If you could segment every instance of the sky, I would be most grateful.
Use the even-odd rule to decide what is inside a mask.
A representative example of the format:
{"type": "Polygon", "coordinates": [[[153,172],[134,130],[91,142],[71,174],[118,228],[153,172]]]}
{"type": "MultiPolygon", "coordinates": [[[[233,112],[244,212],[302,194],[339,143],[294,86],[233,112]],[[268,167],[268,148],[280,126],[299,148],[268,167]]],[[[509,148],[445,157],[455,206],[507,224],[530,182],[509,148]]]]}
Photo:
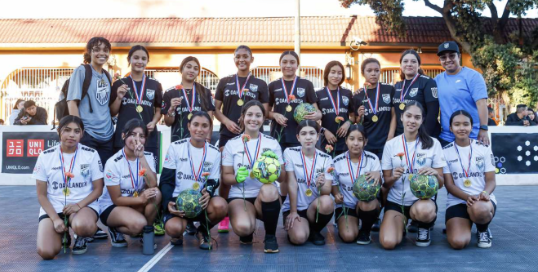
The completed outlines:
{"type": "MultiPolygon", "coordinates": [[[[92,0],[88,1],[68,0],[17,0],[15,1],[2,1],[2,7],[0,11],[0,18],[4,19],[11,18],[136,18],[189,17],[275,17],[296,16],[296,0],[160,0],[92,0]],[[85,7],[80,3],[88,3],[85,7]]],[[[338,0],[301,0],[301,16],[333,16],[337,15],[348,16],[352,15],[367,16],[374,16],[372,10],[366,6],[353,5],[350,9],[343,8],[338,0]]],[[[404,16],[441,16],[436,12],[426,7],[423,1],[404,0],[405,7],[404,16]]],[[[533,9],[524,17],[533,18],[538,18],[538,9],[533,9]]],[[[507,0],[495,1],[500,14],[507,0]]],[[[432,0],[434,4],[442,5],[443,0],[432,0]]],[[[484,16],[489,16],[489,12],[485,12],[484,16]]]]}

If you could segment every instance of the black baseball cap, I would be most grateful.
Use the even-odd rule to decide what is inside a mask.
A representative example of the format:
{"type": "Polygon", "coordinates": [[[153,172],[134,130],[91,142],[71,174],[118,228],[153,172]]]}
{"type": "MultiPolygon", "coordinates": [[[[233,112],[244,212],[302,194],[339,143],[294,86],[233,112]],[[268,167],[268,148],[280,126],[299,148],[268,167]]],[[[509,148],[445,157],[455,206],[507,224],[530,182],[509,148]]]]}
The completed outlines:
{"type": "Polygon", "coordinates": [[[439,56],[445,52],[455,52],[459,54],[460,52],[459,47],[455,41],[446,41],[448,42],[444,42],[438,47],[438,51],[437,55],[439,56]]]}

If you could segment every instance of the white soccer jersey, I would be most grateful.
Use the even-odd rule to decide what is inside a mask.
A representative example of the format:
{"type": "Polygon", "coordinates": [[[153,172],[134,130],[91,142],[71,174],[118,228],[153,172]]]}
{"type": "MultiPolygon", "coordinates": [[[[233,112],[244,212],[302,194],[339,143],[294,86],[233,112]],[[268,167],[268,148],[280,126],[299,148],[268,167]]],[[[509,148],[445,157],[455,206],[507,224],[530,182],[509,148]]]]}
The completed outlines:
{"type": "MultiPolygon", "coordinates": [[[[281,165],[284,164],[282,153],[279,143],[272,137],[261,133],[258,134],[261,136],[255,139],[250,139],[246,144],[250,155],[247,155],[245,151],[247,149],[241,138],[242,134],[231,139],[227,143],[224,149],[222,161],[223,166],[234,166],[234,173],[236,173],[238,168],[245,165],[250,172],[251,166],[249,165],[249,157],[253,159],[250,160],[253,163],[266,151],[270,150],[276,154],[281,165]]],[[[229,198],[243,198],[243,185],[245,192],[245,198],[256,198],[262,185],[264,185],[256,179],[249,176],[242,184],[235,184],[230,187],[229,198]]]]}
{"type": "MultiPolygon", "coordinates": [[[[302,154],[302,147],[294,147],[292,148],[287,148],[284,152],[284,157],[286,165],[285,170],[294,174],[298,185],[297,198],[297,211],[306,210],[312,202],[319,196],[316,184],[316,179],[321,173],[325,173],[326,182],[332,183],[332,185],[337,185],[333,177],[334,173],[328,173],[329,168],[334,166],[333,159],[327,154],[317,149],[315,158],[308,158],[302,154]],[[307,196],[306,193],[309,188],[312,192],[312,196],[307,196]],[[308,186],[307,175],[309,177],[310,183],[308,186]]],[[[290,201],[288,196],[283,204],[282,211],[285,212],[290,210],[290,201]]]]}
{"type": "Polygon", "coordinates": [[[402,134],[394,138],[387,142],[384,148],[382,159],[382,170],[391,170],[402,166],[405,170],[404,174],[394,183],[389,192],[387,200],[402,205],[402,193],[405,193],[404,206],[411,206],[417,199],[412,193],[410,189],[410,184],[409,177],[410,171],[408,167],[407,160],[411,166],[414,159],[413,173],[417,173],[419,169],[426,167],[439,168],[446,166],[446,163],[442,151],[441,145],[437,139],[432,138],[433,142],[433,146],[429,149],[426,150],[422,149],[422,144],[420,141],[417,145],[417,141],[409,142],[405,145],[404,135],[402,134]],[[404,146],[406,146],[408,157],[406,158],[404,146]],[[415,146],[417,146],[416,151],[415,154],[415,146]],[[400,155],[404,154],[400,159],[400,155]]]}
{"type": "MultiPolygon", "coordinates": [[[[457,146],[454,141],[443,148],[444,154],[447,164],[443,169],[443,173],[452,175],[455,185],[468,195],[479,195],[485,188],[486,183],[485,178],[485,172],[495,172],[494,157],[490,148],[471,138],[471,146],[463,147],[457,146]],[[469,187],[465,186],[465,179],[470,181],[469,187]],[[472,148],[472,156],[470,159],[469,157],[470,153],[472,148]],[[469,177],[466,177],[465,171],[467,171],[469,177]],[[469,169],[469,159],[471,163],[469,169]]],[[[447,201],[447,208],[459,204],[465,204],[467,200],[463,200],[449,193],[448,192],[447,201]]],[[[492,194],[490,194],[490,200],[497,204],[496,197],[492,194]]]]}
{"type": "Polygon", "coordinates": [[[190,142],[190,138],[186,138],[186,139],[175,141],[170,146],[163,165],[164,168],[173,169],[175,170],[175,188],[173,193],[173,197],[177,197],[179,193],[185,190],[194,189],[200,191],[204,188],[206,179],[202,177],[203,173],[210,173],[207,179],[220,180],[220,169],[221,155],[218,148],[208,143],[206,143],[204,148],[195,148],[190,142]]]}
{"type": "MultiPolygon", "coordinates": [[[[52,205],[57,213],[61,213],[66,204],[74,204],[86,198],[93,190],[93,181],[103,178],[103,167],[97,151],[84,145],[79,144],[75,153],[69,154],[63,154],[63,162],[64,169],[62,169],[62,165],[60,145],[57,145],[46,150],[41,153],[34,168],[32,178],[42,181],[47,182],[47,196],[52,205]],[[73,164],[71,172],[74,176],[68,183],[69,193],[66,198],[62,190],[65,188],[64,173],[70,171],[71,160],[73,164]]],[[[88,205],[99,213],[99,208],[97,200],[88,205]]],[[[47,214],[41,207],[39,216],[47,214]]]]}
{"type": "MultiPolygon", "coordinates": [[[[353,191],[354,182],[352,179],[352,175],[356,180],[361,175],[374,171],[381,172],[381,165],[379,160],[375,154],[368,151],[364,151],[361,161],[360,171],[359,168],[359,163],[354,163],[348,160],[349,152],[346,152],[337,156],[334,160],[336,175],[336,181],[341,193],[344,197],[344,203],[347,208],[355,209],[358,201],[358,199],[354,196],[353,191]],[[352,174],[349,174],[351,170],[352,174]]],[[[342,207],[342,204],[337,204],[336,207],[342,207]]]]}
{"type": "MultiPolygon", "coordinates": [[[[127,160],[123,153],[123,149],[112,156],[107,162],[105,166],[105,187],[102,195],[99,199],[100,212],[106,210],[109,206],[113,205],[113,202],[108,191],[108,186],[120,186],[121,194],[122,197],[131,197],[136,191],[140,193],[143,188],[148,188],[145,185],[146,181],[143,176],[138,176],[141,169],[140,161],[137,166],[137,160],[127,160]]],[[[150,167],[151,171],[155,172],[155,161],[152,152],[144,152],[144,156],[150,167]]]]}

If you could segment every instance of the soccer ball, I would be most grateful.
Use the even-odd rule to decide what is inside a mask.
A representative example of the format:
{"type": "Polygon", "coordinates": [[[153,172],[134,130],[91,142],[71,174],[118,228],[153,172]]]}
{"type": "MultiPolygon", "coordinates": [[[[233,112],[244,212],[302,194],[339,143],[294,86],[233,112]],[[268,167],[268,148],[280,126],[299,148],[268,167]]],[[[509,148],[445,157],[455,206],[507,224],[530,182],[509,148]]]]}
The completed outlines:
{"type": "Polygon", "coordinates": [[[277,158],[262,155],[254,164],[252,171],[254,177],[264,184],[268,183],[272,183],[277,180],[281,173],[281,166],[277,158]]]}
{"type": "Polygon", "coordinates": [[[411,191],[416,198],[423,199],[430,199],[437,194],[439,188],[439,184],[435,176],[432,176],[415,174],[411,176],[410,181],[410,185],[411,191]]]}
{"type": "Polygon", "coordinates": [[[198,216],[202,211],[202,207],[199,202],[199,201],[202,196],[197,190],[188,189],[188,190],[181,191],[176,200],[176,206],[179,211],[185,212],[185,218],[194,218],[198,216]]]}
{"type": "Polygon", "coordinates": [[[381,187],[381,184],[375,185],[374,184],[374,180],[366,180],[366,176],[364,175],[360,175],[356,180],[353,185],[353,193],[355,197],[361,201],[368,202],[374,200],[377,196],[381,187]]]}
{"type": "Polygon", "coordinates": [[[315,107],[308,103],[301,103],[303,104],[299,104],[295,109],[294,114],[294,118],[297,123],[299,123],[303,120],[305,115],[312,113],[316,111],[315,107]]]}

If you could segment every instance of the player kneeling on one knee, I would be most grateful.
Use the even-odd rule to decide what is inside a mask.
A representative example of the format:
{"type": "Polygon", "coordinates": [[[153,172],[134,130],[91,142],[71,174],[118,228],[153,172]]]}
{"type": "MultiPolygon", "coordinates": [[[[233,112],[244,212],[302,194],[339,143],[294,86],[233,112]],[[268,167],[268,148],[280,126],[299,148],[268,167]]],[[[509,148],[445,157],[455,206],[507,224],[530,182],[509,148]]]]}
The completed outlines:
{"type": "Polygon", "coordinates": [[[495,214],[497,201],[493,193],[496,187],[495,170],[491,148],[469,137],[472,130],[473,118],[468,112],[461,110],[455,112],[450,119],[450,129],[455,136],[455,141],[444,147],[444,155],[448,164],[444,169],[445,184],[448,192],[446,217],[447,239],[453,249],[462,249],[468,245],[471,239],[471,233],[472,223],[476,224],[477,232],[477,245],[481,248],[489,248],[492,244],[491,238],[488,231],[488,227],[495,214]]]}
{"type": "Polygon", "coordinates": [[[221,155],[218,148],[206,142],[212,128],[212,120],[206,112],[193,112],[188,123],[188,127],[191,137],[173,142],[168,149],[161,176],[160,185],[163,195],[162,202],[166,235],[172,237],[171,243],[180,246],[183,242],[183,234],[189,221],[196,221],[200,222],[197,232],[200,249],[209,250],[213,248],[210,233],[211,228],[226,216],[228,208],[226,201],[222,198],[214,195],[219,185],[221,155]]]}
{"type": "Polygon", "coordinates": [[[381,182],[381,166],[379,160],[375,154],[364,150],[367,143],[367,137],[364,128],[360,125],[352,125],[349,129],[346,140],[346,144],[349,151],[338,156],[334,159],[336,176],[338,181],[337,185],[333,186],[332,190],[337,206],[335,213],[340,238],[347,243],[354,242],[365,245],[371,243],[370,231],[379,214],[380,204],[377,198],[379,191],[381,182]],[[362,222],[362,226],[359,231],[359,218],[362,222]],[[362,182],[367,182],[367,184],[359,184],[362,182]],[[358,194],[361,199],[357,198],[356,194],[358,194]],[[361,189],[364,191],[357,191],[361,189]]]}
{"type": "Polygon", "coordinates": [[[284,157],[286,164],[288,191],[289,196],[283,204],[283,212],[285,217],[286,227],[290,241],[294,244],[299,245],[304,243],[308,240],[312,241],[315,245],[325,245],[325,238],[321,235],[321,231],[332,218],[334,211],[334,203],[330,195],[331,187],[333,180],[334,163],[332,159],[329,155],[318,150],[315,147],[319,137],[320,127],[317,122],[310,120],[302,120],[297,127],[297,137],[302,146],[287,148],[284,152],[284,157]]]}
{"type": "Polygon", "coordinates": [[[127,244],[122,234],[127,234],[134,238],[141,235],[145,226],[152,226],[156,216],[161,199],[161,194],[157,186],[157,176],[155,172],[155,161],[152,153],[143,151],[148,135],[147,126],[140,119],[132,119],[125,124],[122,133],[122,138],[124,142],[124,147],[108,160],[105,167],[105,183],[106,187],[102,196],[99,201],[101,212],[100,218],[102,223],[108,226],[112,247],[125,247],[127,244]]]}
{"type": "Polygon", "coordinates": [[[404,108],[401,118],[404,129],[404,133],[387,142],[385,146],[382,158],[382,166],[384,178],[384,187],[390,189],[387,198],[383,220],[380,231],[380,243],[386,249],[393,249],[401,242],[406,228],[407,222],[410,218],[419,223],[419,227],[415,243],[418,246],[429,246],[431,242],[430,229],[436,220],[437,204],[431,198],[435,197],[437,189],[443,187],[442,167],[446,166],[440,143],[435,139],[427,135],[422,125],[425,114],[422,105],[415,101],[410,101],[404,108]],[[421,189],[412,191],[411,182],[417,182],[421,189]],[[416,195],[422,196],[420,200],[416,195]],[[435,185],[430,188],[430,184],[435,185]]]}
{"type": "Polygon", "coordinates": [[[53,259],[61,250],[63,245],[64,251],[71,245],[71,238],[69,232],[70,226],[77,237],[72,249],[72,254],[83,254],[87,251],[86,237],[91,237],[97,231],[98,209],[97,198],[101,195],[103,188],[103,172],[102,165],[97,151],[79,143],[84,133],[84,125],[79,117],[69,115],[60,120],[58,132],[61,143],[40,153],[32,175],[36,180],[36,185],[38,200],[41,206],[39,217],[37,240],[37,252],[45,260],[53,259]]]}

